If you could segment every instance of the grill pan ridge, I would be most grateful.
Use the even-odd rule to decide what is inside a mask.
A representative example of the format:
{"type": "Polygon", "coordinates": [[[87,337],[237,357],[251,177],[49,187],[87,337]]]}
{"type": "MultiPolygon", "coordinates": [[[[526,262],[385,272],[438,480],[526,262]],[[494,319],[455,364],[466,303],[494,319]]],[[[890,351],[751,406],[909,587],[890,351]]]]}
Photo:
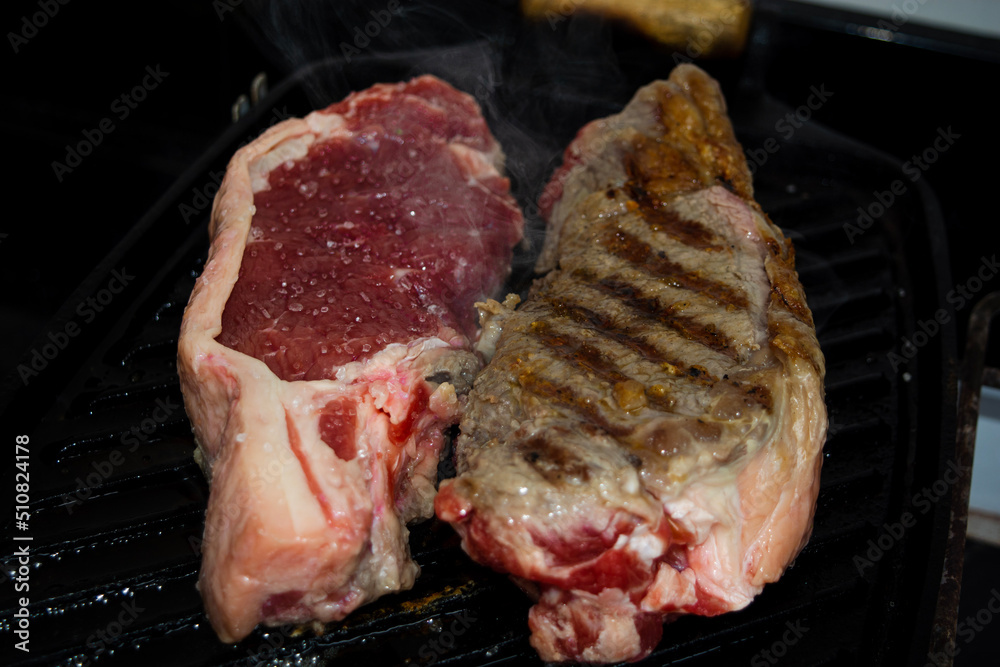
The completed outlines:
{"type": "MultiPolygon", "coordinates": [[[[527,639],[527,598],[507,579],[469,561],[449,527],[434,520],[412,527],[411,548],[423,571],[413,590],[382,598],[317,636],[294,628],[260,629],[235,646],[222,645],[206,622],[196,587],[207,485],[192,458],[193,443],[175,372],[176,340],[183,309],[208,250],[206,208],[188,225],[181,210],[219,174],[238,145],[273,123],[275,108],[298,116],[355,88],[434,71],[446,60],[399,57],[313,64],[275,89],[253,114],[221,138],[104,262],[69,304],[62,320],[72,319],[72,308],[122,267],[137,275],[127,294],[116,302],[34,384],[8,392],[4,423],[28,431],[32,441],[31,654],[14,656],[18,664],[240,665],[245,664],[540,664],[527,639]]],[[[954,332],[950,327],[902,369],[893,369],[886,355],[912,334],[916,300],[941,303],[949,276],[933,240],[944,236],[933,196],[923,182],[852,244],[842,228],[877,189],[899,174],[897,162],[812,124],[786,143],[754,175],[759,204],[795,243],[798,267],[828,364],[826,387],[830,426],[813,536],[793,567],[743,611],[712,618],[684,617],[665,628],[663,644],[642,664],[731,664],[763,659],[761,652],[781,644],[795,665],[877,664],[899,655],[916,665],[925,651],[916,630],[931,613],[925,588],[940,576],[940,516],[947,503],[940,503],[869,566],[857,565],[890,524],[911,508],[909,497],[935,479],[944,458],[955,388],[936,379],[920,382],[921,368],[938,368],[953,356],[954,332]],[[797,628],[795,643],[787,643],[789,628],[797,628]]],[[[522,159],[517,148],[530,136],[543,134],[528,103],[512,119],[502,116],[506,100],[536,97],[510,78],[480,101],[507,157],[519,203],[530,213],[539,189],[577,126],[522,159]]],[[[746,149],[762,146],[783,108],[763,98],[730,98],[738,138],[746,149]]],[[[7,648],[15,642],[10,621],[16,604],[11,588],[3,589],[0,639],[7,648]]],[[[617,109],[598,103],[566,111],[566,117],[607,115],[617,109]]],[[[529,255],[516,264],[512,290],[523,291],[529,279],[529,255]]],[[[10,578],[18,563],[5,552],[1,570],[10,578]]],[[[570,96],[543,102],[552,109],[578,102],[570,96]]],[[[451,81],[473,93],[476,81],[451,81]]]]}

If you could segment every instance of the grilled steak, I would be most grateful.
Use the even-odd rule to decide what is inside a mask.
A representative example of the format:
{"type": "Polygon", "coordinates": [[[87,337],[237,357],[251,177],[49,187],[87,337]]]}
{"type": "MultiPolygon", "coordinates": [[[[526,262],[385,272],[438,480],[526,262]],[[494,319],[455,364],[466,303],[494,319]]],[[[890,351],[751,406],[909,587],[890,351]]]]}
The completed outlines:
{"type": "Polygon", "coordinates": [[[473,99],[430,76],[402,84],[376,86],[304,118],[282,122],[242,149],[232,159],[212,210],[210,255],[185,312],[179,347],[179,371],[186,405],[199,447],[197,455],[211,481],[199,585],[210,621],[223,641],[237,641],[260,624],[338,620],[369,599],[412,586],[419,569],[409,556],[405,521],[430,515],[443,429],[454,423],[480,363],[470,348],[477,333],[473,303],[496,290],[508,273],[512,247],[521,237],[523,220],[499,172],[503,157],[473,99]]]}
{"type": "Polygon", "coordinates": [[[456,444],[459,476],[443,484],[435,502],[438,516],[454,525],[473,559],[511,575],[538,599],[529,616],[533,645],[546,661],[609,662],[640,659],[657,646],[664,621],[682,613],[713,615],[745,607],[766,583],[777,580],[809,537],[827,424],[823,393],[824,362],[796,272],[792,246],[754,201],[749,171],[732,130],[717,83],[696,67],[680,66],[665,80],[644,87],[620,114],[588,124],[576,137],[541,200],[550,226],[539,267],[550,272],[534,284],[525,303],[514,311],[515,299],[482,305],[483,351],[493,359],[476,380],[456,444]]]}

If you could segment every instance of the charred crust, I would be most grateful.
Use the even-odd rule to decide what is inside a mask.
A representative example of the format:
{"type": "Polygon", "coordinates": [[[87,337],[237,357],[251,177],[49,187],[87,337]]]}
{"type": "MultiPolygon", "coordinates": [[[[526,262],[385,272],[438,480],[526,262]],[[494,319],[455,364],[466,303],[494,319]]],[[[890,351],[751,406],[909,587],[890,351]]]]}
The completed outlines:
{"type": "Polygon", "coordinates": [[[452,375],[446,371],[439,371],[424,378],[427,383],[439,385],[452,382],[452,375]]]}
{"type": "Polygon", "coordinates": [[[630,435],[634,430],[630,427],[613,423],[605,416],[595,403],[585,398],[569,387],[559,385],[547,379],[539,377],[534,373],[529,371],[524,371],[518,375],[518,382],[523,390],[547,401],[555,406],[559,406],[576,414],[580,417],[614,438],[620,438],[630,435]]]}
{"type": "MultiPolygon", "coordinates": [[[[657,347],[646,342],[641,336],[633,335],[628,328],[617,325],[612,318],[576,303],[564,301],[558,302],[550,297],[548,301],[556,317],[562,317],[587,328],[589,332],[598,337],[612,341],[632,351],[645,361],[657,365],[667,363],[683,372],[687,365],[678,359],[669,357],[657,347]]],[[[712,378],[706,371],[705,378],[712,378]]]]}
{"type": "MultiPolygon", "coordinates": [[[[768,330],[771,347],[780,351],[790,358],[800,358],[808,362],[812,365],[818,376],[822,377],[824,373],[822,355],[815,340],[803,340],[802,334],[797,330],[792,322],[781,322],[770,320],[768,330]]],[[[804,326],[800,321],[798,327],[804,326]]]]}
{"type": "Polygon", "coordinates": [[[657,363],[662,359],[662,353],[655,347],[648,344],[640,338],[631,336],[626,328],[620,327],[610,317],[581,305],[566,301],[558,302],[550,298],[549,302],[556,317],[561,317],[583,326],[596,335],[611,339],[638,354],[644,359],[657,363]]]}
{"type": "Polygon", "coordinates": [[[772,301],[776,301],[783,305],[797,320],[813,328],[813,321],[811,313],[801,296],[801,292],[796,286],[789,281],[781,279],[773,281],[771,290],[772,296],[772,301]]]}
{"type": "Polygon", "coordinates": [[[747,407],[758,406],[769,412],[773,409],[773,400],[771,392],[768,386],[755,382],[749,382],[729,378],[728,374],[723,376],[723,382],[737,390],[746,402],[747,407]]]}
{"type": "MultiPolygon", "coordinates": [[[[650,193],[652,174],[661,174],[660,165],[650,165],[648,172],[641,166],[632,154],[625,156],[624,166],[628,180],[625,185],[625,191],[637,207],[643,219],[653,231],[663,233],[675,240],[695,248],[707,250],[721,250],[723,245],[717,236],[698,222],[682,218],[663,202],[663,195],[650,193]]],[[[695,188],[685,188],[677,193],[686,192],[695,188]]]]}
{"type": "Polygon", "coordinates": [[[701,324],[693,318],[681,315],[671,306],[663,307],[656,298],[645,296],[632,284],[614,277],[609,277],[587,284],[592,288],[615,298],[634,311],[638,316],[674,330],[687,339],[696,342],[735,359],[738,353],[735,348],[726,337],[715,330],[714,326],[701,324]]]}
{"type": "Polygon", "coordinates": [[[608,253],[634,266],[645,273],[665,281],[672,287],[702,293],[723,304],[732,305],[738,308],[745,308],[749,305],[745,294],[722,283],[706,278],[697,271],[687,271],[680,265],[669,259],[665,251],[656,251],[648,244],[625,231],[618,229],[607,229],[602,239],[603,245],[608,253]]]}
{"type": "MultiPolygon", "coordinates": [[[[631,378],[622,372],[616,363],[611,360],[598,348],[567,333],[555,333],[548,321],[543,320],[534,323],[526,333],[535,338],[558,358],[570,360],[575,366],[590,372],[601,382],[612,387],[621,383],[636,382],[631,378]]],[[[663,409],[670,409],[673,405],[669,397],[646,396],[646,400],[663,409]]]]}
{"type": "Polygon", "coordinates": [[[726,105],[718,84],[705,73],[695,68],[677,68],[671,76],[668,82],[659,86],[657,110],[665,139],[677,145],[671,149],[679,153],[679,146],[701,146],[702,150],[694,155],[706,187],[716,181],[744,200],[753,201],[753,194],[750,172],[742,149],[736,138],[726,111],[726,105]]]}
{"type": "Polygon", "coordinates": [[[726,176],[717,177],[716,182],[730,192],[734,194],[739,195],[737,191],[735,186],[730,178],[726,176]]]}
{"type": "Polygon", "coordinates": [[[567,478],[571,478],[586,482],[590,480],[590,468],[586,462],[566,447],[548,439],[544,434],[540,434],[518,444],[517,448],[521,453],[522,459],[551,484],[559,484],[567,478]]]}
{"type": "Polygon", "coordinates": [[[750,385],[741,385],[737,382],[737,386],[741,388],[746,396],[753,402],[759,404],[766,410],[770,412],[773,407],[773,401],[771,393],[767,386],[754,384],[750,385]]]}

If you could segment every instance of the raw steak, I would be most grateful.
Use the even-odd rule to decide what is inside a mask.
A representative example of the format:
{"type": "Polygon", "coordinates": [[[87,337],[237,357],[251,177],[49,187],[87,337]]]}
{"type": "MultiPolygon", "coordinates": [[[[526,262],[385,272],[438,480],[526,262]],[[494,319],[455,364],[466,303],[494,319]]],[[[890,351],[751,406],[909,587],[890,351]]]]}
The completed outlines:
{"type": "Polygon", "coordinates": [[[539,267],[553,270],[535,283],[524,305],[513,311],[517,299],[484,304],[482,349],[493,358],[474,383],[457,442],[458,477],[443,484],[435,502],[438,516],[454,525],[473,559],[512,575],[538,599],[529,616],[533,645],[546,661],[610,662],[640,659],[657,646],[664,621],[682,613],[713,615],[745,607],[766,583],[777,580],[809,537],[827,424],[823,388],[824,362],[795,269],[792,246],[754,202],[748,168],[737,144],[716,82],[694,66],[680,66],[669,78],[641,89],[621,114],[586,125],[568,149],[563,164],[542,196],[550,227],[539,267]]]}
{"type": "Polygon", "coordinates": [[[408,554],[406,521],[430,516],[443,430],[455,423],[480,363],[470,348],[477,335],[474,302],[495,291],[508,273],[512,247],[522,236],[523,219],[499,170],[503,157],[473,99],[427,75],[404,84],[376,86],[304,118],[282,122],[235,154],[212,209],[210,255],[185,312],[179,347],[179,369],[185,401],[199,447],[197,457],[211,480],[199,584],[209,618],[222,641],[237,641],[259,624],[336,620],[379,595],[411,587],[419,570],[408,554]]]}

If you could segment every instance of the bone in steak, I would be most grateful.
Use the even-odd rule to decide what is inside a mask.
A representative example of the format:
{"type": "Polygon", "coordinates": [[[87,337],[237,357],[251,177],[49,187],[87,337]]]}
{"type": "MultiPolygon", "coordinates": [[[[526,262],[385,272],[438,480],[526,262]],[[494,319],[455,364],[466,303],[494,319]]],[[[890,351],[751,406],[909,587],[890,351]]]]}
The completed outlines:
{"type": "Polygon", "coordinates": [[[430,516],[443,430],[455,423],[480,362],[470,350],[476,334],[474,302],[495,291],[508,273],[512,247],[521,238],[523,219],[500,173],[503,157],[473,99],[429,75],[399,85],[377,85],[318,112],[278,124],[234,155],[212,209],[210,255],[186,309],[179,345],[179,370],[186,406],[199,446],[197,457],[211,480],[199,584],[209,618],[222,641],[237,641],[259,624],[336,620],[379,595],[411,587],[419,570],[408,554],[406,521],[430,516]]]}
{"type": "Polygon", "coordinates": [[[746,607],[766,583],[776,581],[809,538],[827,424],[823,387],[824,361],[794,265],[793,247],[754,202],[749,171],[728,119],[718,84],[696,66],[679,66],[668,79],[643,88],[620,114],[586,125],[566,151],[564,162],[541,197],[549,228],[539,267],[553,270],[534,284],[524,305],[486,303],[481,347],[494,356],[475,382],[456,443],[459,476],[443,484],[435,502],[438,516],[454,525],[473,559],[511,575],[538,598],[529,616],[533,645],[544,660],[599,662],[640,659],[657,646],[664,621],[683,613],[713,615],[746,607]]]}

